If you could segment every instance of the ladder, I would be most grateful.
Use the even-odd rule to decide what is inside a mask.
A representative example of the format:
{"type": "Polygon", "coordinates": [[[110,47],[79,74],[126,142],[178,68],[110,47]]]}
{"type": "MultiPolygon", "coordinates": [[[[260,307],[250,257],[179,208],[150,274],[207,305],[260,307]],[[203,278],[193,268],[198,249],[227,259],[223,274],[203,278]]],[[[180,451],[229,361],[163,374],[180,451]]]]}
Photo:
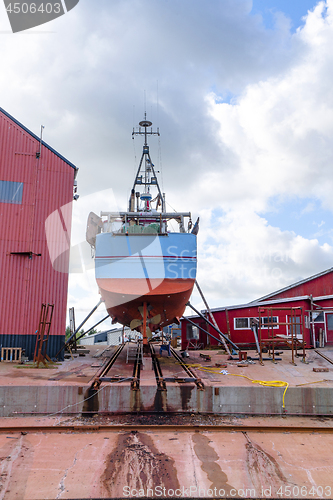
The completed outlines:
{"type": "Polygon", "coordinates": [[[52,320],[53,312],[54,308],[54,304],[45,304],[43,303],[41,307],[41,311],[39,323],[39,327],[36,333],[37,333],[36,343],[33,362],[36,363],[38,369],[41,362],[47,367],[47,361],[52,363],[52,361],[46,353],[47,351],[47,347],[52,320]]]}

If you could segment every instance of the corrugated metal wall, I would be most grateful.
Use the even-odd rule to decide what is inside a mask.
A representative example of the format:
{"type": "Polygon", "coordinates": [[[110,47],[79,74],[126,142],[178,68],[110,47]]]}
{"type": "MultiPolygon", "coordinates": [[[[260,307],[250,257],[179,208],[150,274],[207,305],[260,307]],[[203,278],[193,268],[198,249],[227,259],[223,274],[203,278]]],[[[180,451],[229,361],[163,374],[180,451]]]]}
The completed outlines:
{"type": "MultiPolygon", "coordinates": [[[[23,183],[22,203],[0,202],[0,294],[1,298],[0,309],[0,344],[8,345],[8,338],[13,340],[13,336],[33,336],[38,328],[41,304],[48,303],[55,305],[50,335],[62,337],[65,331],[68,273],[56,271],[53,267],[49,255],[45,230],[45,221],[50,214],[73,200],[73,185],[76,168],[43,142],[39,159],[36,154],[40,148],[39,139],[5,112],[0,109],[0,180],[23,183]],[[2,336],[10,336],[6,339],[2,336]]],[[[68,242],[70,241],[71,219],[71,209],[67,209],[61,216],[62,223],[55,226],[52,237],[53,241],[61,241],[65,230],[68,242]]],[[[63,270],[68,270],[69,253],[63,254],[63,270]]],[[[27,338],[25,343],[30,354],[33,340],[27,338]]],[[[58,340],[50,340],[50,346],[58,344],[58,340]]],[[[56,354],[50,351],[50,355],[56,354]]]]}

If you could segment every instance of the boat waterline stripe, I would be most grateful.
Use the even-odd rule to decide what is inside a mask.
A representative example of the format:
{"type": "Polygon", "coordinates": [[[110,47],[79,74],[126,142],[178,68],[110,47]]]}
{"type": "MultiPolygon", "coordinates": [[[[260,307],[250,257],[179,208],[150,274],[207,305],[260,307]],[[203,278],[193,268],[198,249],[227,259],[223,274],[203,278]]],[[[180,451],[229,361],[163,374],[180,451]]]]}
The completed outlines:
{"type": "Polygon", "coordinates": [[[127,256],[121,255],[123,256],[95,256],[95,259],[115,259],[134,258],[139,258],[137,259],[145,258],[143,259],[150,258],[173,259],[193,260],[197,260],[197,257],[183,256],[147,256],[131,255],[127,256]]]}

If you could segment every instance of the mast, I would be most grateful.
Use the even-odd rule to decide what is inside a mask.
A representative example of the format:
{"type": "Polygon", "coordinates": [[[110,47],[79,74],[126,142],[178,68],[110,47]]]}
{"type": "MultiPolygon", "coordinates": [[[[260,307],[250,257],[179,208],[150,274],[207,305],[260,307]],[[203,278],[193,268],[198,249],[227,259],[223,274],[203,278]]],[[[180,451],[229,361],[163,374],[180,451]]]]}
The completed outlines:
{"type": "Polygon", "coordinates": [[[152,122],[146,119],[146,112],[145,112],[143,121],[139,122],[139,130],[135,131],[133,127],[132,137],[134,140],[134,136],[139,135],[144,136],[144,142],[143,149],[137,172],[131,192],[130,202],[129,203],[130,211],[134,211],[133,208],[135,204],[135,195],[137,198],[137,211],[139,211],[138,204],[139,199],[144,202],[144,211],[146,212],[151,211],[151,199],[152,201],[151,187],[153,186],[157,188],[158,194],[157,207],[161,205],[162,212],[165,212],[165,200],[160,189],[152,160],[151,160],[148,143],[148,135],[156,135],[160,136],[159,129],[158,127],[156,132],[152,130],[152,122]],[[137,185],[144,186],[144,192],[140,193],[136,192],[135,189],[137,185]]]}

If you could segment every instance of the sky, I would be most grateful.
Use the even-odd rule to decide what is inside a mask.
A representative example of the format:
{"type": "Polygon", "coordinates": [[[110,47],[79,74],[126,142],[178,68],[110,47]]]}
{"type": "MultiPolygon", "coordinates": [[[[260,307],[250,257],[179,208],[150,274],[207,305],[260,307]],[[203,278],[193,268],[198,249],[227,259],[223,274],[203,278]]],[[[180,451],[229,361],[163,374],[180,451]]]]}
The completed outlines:
{"type": "MultiPolygon", "coordinates": [[[[130,135],[147,110],[147,117],[160,129],[161,137],[150,140],[151,152],[169,208],[191,212],[193,220],[200,216],[198,243],[198,281],[211,307],[245,303],[333,266],[333,234],[332,223],[333,201],[332,145],[333,129],[333,0],[80,0],[77,6],[65,15],[44,25],[13,34],[3,4],[0,5],[0,106],[35,133],[44,125],[43,139],[79,168],[78,183],[79,200],[74,202],[72,244],[82,253],[90,252],[84,244],[86,219],[89,211],[125,209],[143,144],[139,137],[133,141],[130,135]]],[[[75,307],[78,323],[99,300],[91,259],[82,272],[70,272],[68,307],[75,307]]],[[[196,307],[204,308],[200,298],[195,291],[191,300],[196,307]]],[[[106,314],[102,307],[88,327],[106,314]]],[[[71,269],[79,271],[75,261],[71,269]]]]}

